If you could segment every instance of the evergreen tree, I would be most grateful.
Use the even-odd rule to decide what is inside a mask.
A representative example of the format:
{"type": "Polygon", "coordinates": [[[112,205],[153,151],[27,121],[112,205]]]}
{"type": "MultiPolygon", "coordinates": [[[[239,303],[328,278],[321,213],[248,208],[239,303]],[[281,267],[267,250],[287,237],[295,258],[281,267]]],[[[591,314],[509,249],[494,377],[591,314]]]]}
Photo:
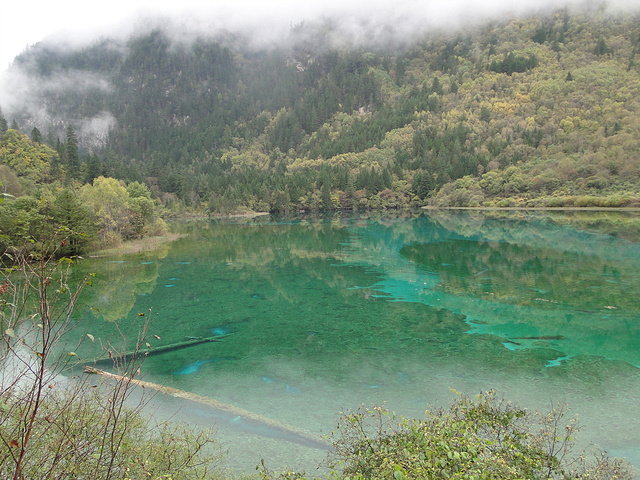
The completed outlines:
{"type": "Polygon", "coordinates": [[[443,95],[443,89],[438,77],[434,77],[431,88],[432,92],[436,93],[438,95],[443,95]]]}
{"type": "Polygon", "coordinates": [[[329,211],[333,209],[333,206],[331,194],[331,186],[328,174],[324,179],[322,185],[321,191],[321,195],[322,209],[325,211],[329,211]]]}
{"type": "Polygon", "coordinates": [[[397,58],[396,63],[396,82],[399,86],[403,83],[406,73],[407,62],[409,61],[403,58],[397,58]]]}
{"type": "Polygon", "coordinates": [[[540,44],[544,44],[546,42],[547,38],[547,31],[545,27],[539,27],[536,31],[532,38],[533,41],[540,44]]]}
{"type": "Polygon", "coordinates": [[[594,50],[594,53],[599,56],[608,54],[611,52],[604,39],[604,38],[600,37],[598,41],[594,50]]]}
{"type": "Polygon", "coordinates": [[[100,159],[95,155],[88,155],[84,179],[84,183],[92,183],[94,179],[102,175],[102,165],[100,159]]]}
{"type": "Polygon", "coordinates": [[[50,146],[53,148],[56,144],[57,143],[55,139],[54,140],[54,135],[50,128],[47,133],[46,139],[45,142],[50,146]]]}
{"type": "Polygon", "coordinates": [[[0,135],[5,133],[8,129],[8,124],[2,112],[2,110],[0,107],[0,135]]]}
{"type": "Polygon", "coordinates": [[[79,178],[80,172],[80,162],[78,152],[78,144],[77,137],[73,128],[70,124],[66,131],[65,156],[67,171],[67,176],[71,178],[79,178]]]}
{"type": "Polygon", "coordinates": [[[42,143],[42,135],[38,128],[36,127],[34,127],[31,132],[31,138],[34,142],[38,143],[42,143]]]}
{"type": "Polygon", "coordinates": [[[52,207],[51,214],[55,223],[61,231],[61,235],[63,238],[59,251],[59,256],[68,256],[81,254],[91,240],[95,237],[96,231],[96,226],[91,217],[90,213],[87,209],[73,193],[68,190],[64,190],[59,193],[54,202],[52,207]]]}
{"type": "Polygon", "coordinates": [[[345,191],[347,202],[345,206],[350,207],[355,207],[356,191],[353,177],[347,172],[348,175],[347,180],[347,186],[345,191]]]}

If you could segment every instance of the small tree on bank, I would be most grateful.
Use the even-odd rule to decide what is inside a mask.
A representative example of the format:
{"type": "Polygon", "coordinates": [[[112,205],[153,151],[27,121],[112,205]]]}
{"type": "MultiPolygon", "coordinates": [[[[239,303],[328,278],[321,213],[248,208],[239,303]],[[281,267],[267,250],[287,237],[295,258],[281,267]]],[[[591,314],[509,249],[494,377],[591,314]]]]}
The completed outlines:
{"type": "MultiPolygon", "coordinates": [[[[133,409],[124,405],[131,392],[131,380],[139,374],[149,325],[145,322],[137,332],[136,349],[122,361],[114,362],[114,366],[122,376],[120,381],[97,384],[89,381],[87,376],[69,377],[70,368],[78,364],[77,345],[67,345],[67,333],[73,328],[79,328],[74,309],[83,289],[92,285],[93,277],[74,278],[74,258],[56,259],[73,234],[68,228],[58,232],[42,231],[49,234],[32,249],[15,248],[1,256],[5,266],[1,271],[0,294],[0,478],[41,480],[79,478],[89,479],[158,478],[185,478],[194,479],[215,478],[208,472],[217,459],[203,454],[212,441],[209,432],[200,433],[166,425],[154,429],[147,426],[139,413],[145,398],[133,409]]],[[[88,329],[82,341],[95,341],[88,329]]],[[[114,358],[121,358],[112,344],[107,347],[114,352],[114,358]]]]}

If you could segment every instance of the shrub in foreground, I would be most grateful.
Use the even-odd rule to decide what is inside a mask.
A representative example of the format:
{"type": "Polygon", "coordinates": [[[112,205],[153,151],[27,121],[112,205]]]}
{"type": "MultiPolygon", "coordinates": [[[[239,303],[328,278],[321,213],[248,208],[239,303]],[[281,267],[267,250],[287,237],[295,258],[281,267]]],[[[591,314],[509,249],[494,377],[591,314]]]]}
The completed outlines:
{"type": "MultiPolygon", "coordinates": [[[[447,410],[428,412],[424,420],[409,420],[397,417],[383,408],[362,409],[343,417],[334,438],[335,451],[330,459],[331,479],[362,480],[392,479],[396,480],[435,479],[635,479],[632,467],[622,460],[612,459],[601,453],[573,452],[574,436],[578,429],[575,419],[566,419],[566,407],[555,408],[546,415],[530,411],[496,397],[493,391],[472,397],[462,396],[447,410]]],[[[305,478],[300,474],[285,472],[278,478],[305,478]]],[[[276,478],[266,470],[262,474],[264,479],[276,478]]]]}
{"type": "MultiPolygon", "coordinates": [[[[145,478],[204,479],[221,478],[214,475],[220,454],[209,432],[195,432],[185,427],[165,425],[151,428],[140,414],[115,402],[113,396],[100,389],[80,394],[77,390],[57,393],[47,393],[35,416],[27,453],[21,464],[20,478],[39,479],[65,479],[69,478],[100,479],[134,479],[145,478]]],[[[24,442],[17,433],[27,416],[25,411],[28,407],[19,392],[5,392],[0,399],[0,472],[0,478],[12,478],[15,471],[15,458],[24,442]]]]}

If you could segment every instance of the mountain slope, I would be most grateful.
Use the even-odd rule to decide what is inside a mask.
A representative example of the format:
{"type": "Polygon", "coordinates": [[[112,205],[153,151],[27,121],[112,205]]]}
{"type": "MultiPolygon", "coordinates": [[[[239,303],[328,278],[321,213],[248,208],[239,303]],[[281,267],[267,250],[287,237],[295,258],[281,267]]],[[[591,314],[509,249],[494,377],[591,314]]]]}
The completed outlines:
{"type": "Polygon", "coordinates": [[[629,205],[638,203],[640,171],[640,79],[636,62],[640,39],[637,14],[608,14],[603,8],[561,10],[547,16],[519,18],[460,31],[426,35],[415,43],[384,48],[339,44],[333,22],[293,26],[287,44],[263,50],[249,49],[237,38],[200,39],[191,44],[173,41],[170,32],[158,28],[123,43],[108,39],[78,50],[59,51],[40,44],[15,59],[14,70],[29,88],[29,103],[11,115],[25,133],[35,126],[53,141],[71,123],[79,133],[80,145],[101,159],[101,173],[130,181],[144,181],[166,202],[171,200],[208,211],[317,209],[391,207],[432,203],[439,205],[629,205]]]}

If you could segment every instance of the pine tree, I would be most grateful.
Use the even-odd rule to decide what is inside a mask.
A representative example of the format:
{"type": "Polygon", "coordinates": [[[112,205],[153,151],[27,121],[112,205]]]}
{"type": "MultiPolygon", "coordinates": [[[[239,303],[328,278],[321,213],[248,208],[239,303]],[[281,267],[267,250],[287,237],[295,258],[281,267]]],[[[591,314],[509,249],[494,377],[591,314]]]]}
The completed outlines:
{"type": "Polygon", "coordinates": [[[34,142],[38,143],[42,143],[42,135],[38,128],[36,127],[34,127],[31,132],[31,138],[34,142]]]}
{"type": "Polygon", "coordinates": [[[443,89],[438,77],[434,77],[431,88],[431,90],[435,93],[439,95],[443,95],[443,89]]]}
{"type": "Polygon", "coordinates": [[[77,137],[73,128],[71,125],[68,125],[66,133],[65,154],[65,158],[67,166],[67,175],[71,178],[78,178],[80,171],[80,163],[78,153],[78,144],[77,137]]]}
{"type": "Polygon", "coordinates": [[[611,51],[607,45],[604,39],[605,38],[600,37],[598,41],[594,50],[594,53],[599,56],[609,54],[611,51]]]}
{"type": "Polygon", "coordinates": [[[84,182],[87,183],[92,183],[94,179],[102,175],[102,165],[100,159],[95,155],[88,155],[87,161],[84,182]]]}
{"type": "Polygon", "coordinates": [[[90,242],[96,234],[96,227],[88,210],[73,193],[67,190],[62,190],[55,199],[51,213],[54,221],[58,227],[63,228],[68,230],[58,253],[63,256],[77,255],[82,253],[84,249],[90,242]]]}
{"type": "Polygon", "coordinates": [[[0,109],[0,134],[4,134],[8,129],[8,124],[4,116],[3,115],[1,108],[0,109]]]}
{"type": "Polygon", "coordinates": [[[321,190],[321,195],[322,209],[325,211],[329,211],[333,209],[331,194],[331,185],[328,173],[323,180],[321,190]]]}

